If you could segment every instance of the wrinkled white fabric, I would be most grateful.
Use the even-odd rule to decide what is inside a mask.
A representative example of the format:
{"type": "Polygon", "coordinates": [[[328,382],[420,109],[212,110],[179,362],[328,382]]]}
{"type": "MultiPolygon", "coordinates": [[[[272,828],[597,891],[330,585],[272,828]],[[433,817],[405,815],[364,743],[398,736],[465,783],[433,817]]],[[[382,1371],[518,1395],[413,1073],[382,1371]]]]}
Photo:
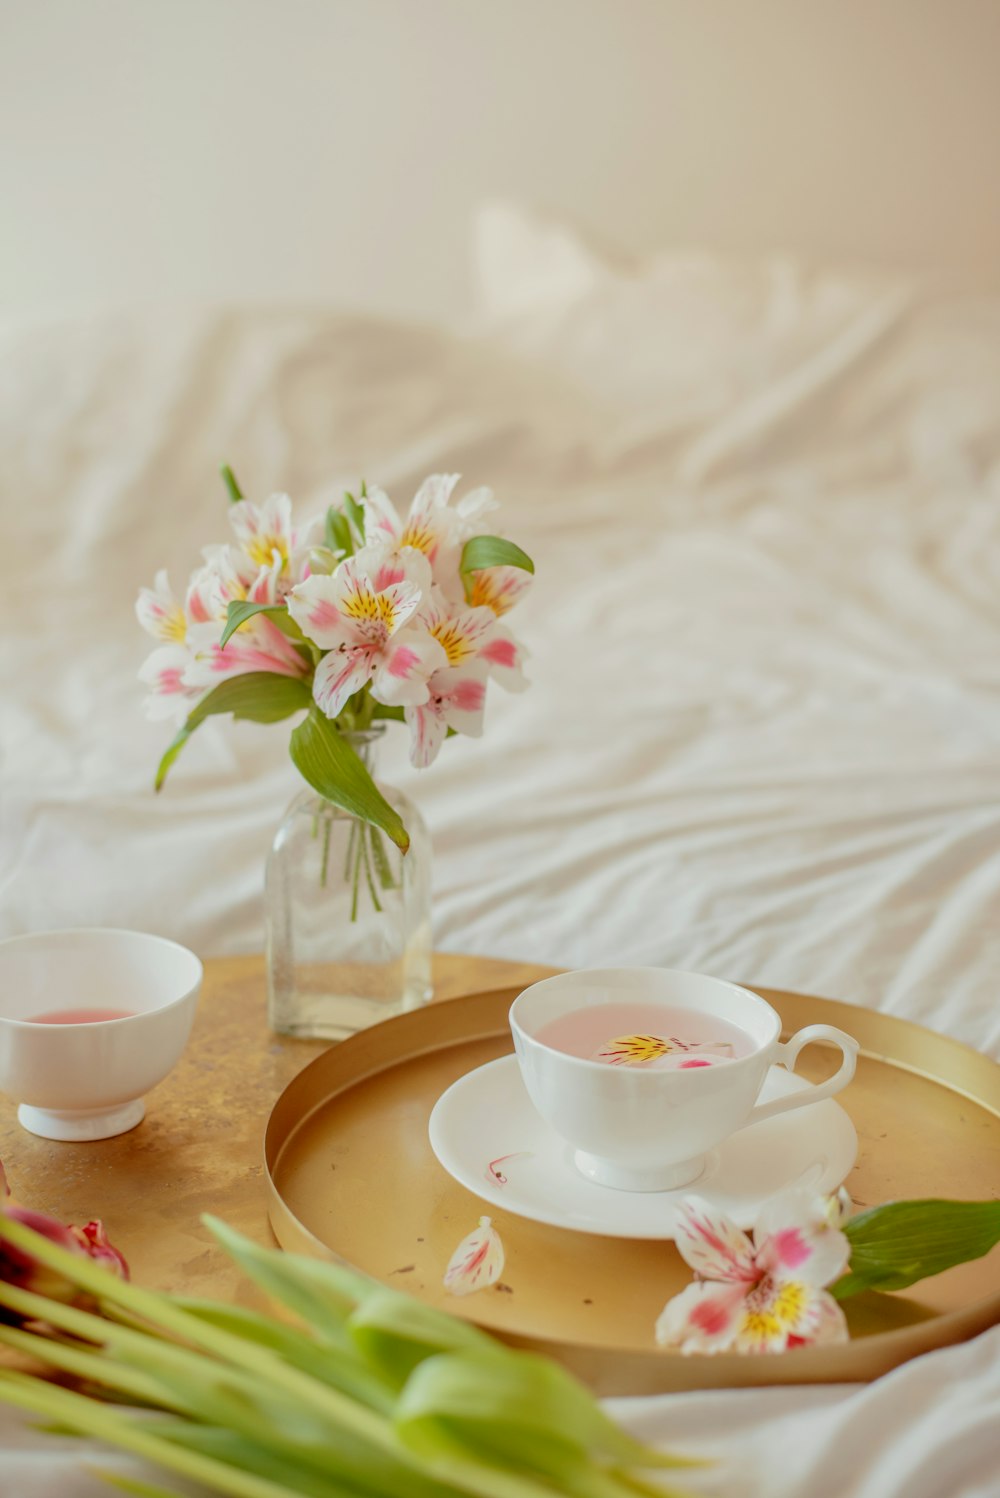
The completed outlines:
{"type": "MultiPolygon", "coordinates": [[[[364,473],[405,501],[425,472],[448,469],[496,487],[506,529],[537,559],[536,587],[508,622],[531,647],[532,690],[516,697],[492,687],[482,742],[450,741],[431,771],[410,771],[402,729],[383,755],[383,773],[416,796],[434,832],[437,946],[569,965],[658,963],[841,997],[923,1021],[1000,1057],[1000,335],[1000,305],[943,300],[911,285],[840,281],[818,317],[799,317],[787,278],[742,274],[731,286],[717,264],[697,297],[660,298],[644,320],[581,282],[580,295],[527,337],[522,315],[474,338],[320,312],[183,312],[5,325],[0,331],[4,702],[0,716],[0,934],[73,923],[157,929],[209,955],[262,948],[262,865],[282,808],[297,788],[283,728],[208,722],[192,740],[159,798],[150,783],[170,726],[143,722],[136,672],[147,647],[131,612],[136,588],[166,564],[176,587],[227,525],[217,463],[229,460],[252,496],[286,488],[308,514],[364,473]],[[715,302],[717,390],[706,350],[683,357],[715,302]]],[[[995,1334],[902,1369],[870,1390],[769,1390],[656,1400],[628,1414],[656,1437],[719,1450],[739,1475],[727,1491],[794,1498],[986,1495],[1000,1490],[987,1463],[998,1348],[995,1334]]],[[[15,1457],[2,1413],[0,1495],[73,1495],[85,1489],[15,1457]]]]}

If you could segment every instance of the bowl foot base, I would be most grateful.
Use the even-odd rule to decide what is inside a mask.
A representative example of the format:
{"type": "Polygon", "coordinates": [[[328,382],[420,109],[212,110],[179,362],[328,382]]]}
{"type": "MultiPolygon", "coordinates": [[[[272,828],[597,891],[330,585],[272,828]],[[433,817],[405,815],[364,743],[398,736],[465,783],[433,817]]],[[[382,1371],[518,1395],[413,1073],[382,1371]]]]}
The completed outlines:
{"type": "Polygon", "coordinates": [[[84,1142],[109,1138],[126,1132],[140,1123],[145,1115],[144,1101],[140,1097],[115,1108],[104,1110],[48,1110],[22,1104],[17,1109],[18,1121],[24,1129],[42,1138],[65,1142],[84,1142]]]}

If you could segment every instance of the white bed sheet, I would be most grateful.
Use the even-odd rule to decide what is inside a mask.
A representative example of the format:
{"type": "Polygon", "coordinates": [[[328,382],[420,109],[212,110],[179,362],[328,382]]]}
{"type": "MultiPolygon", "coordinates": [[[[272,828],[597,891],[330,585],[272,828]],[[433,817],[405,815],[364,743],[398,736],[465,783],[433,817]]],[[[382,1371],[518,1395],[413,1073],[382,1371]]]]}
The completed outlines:
{"type": "MultiPolygon", "coordinates": [[[[831,995],[917,1019],[1000,1057],[1000,339],[1000,308],[858,285],[843,315],[862,336],[825,321],[807,349],[762,307],[738,399],[692,399],[683,422],[674,385],[657,429],[655,400],[621,401],[565,362],[502,332],[467,338],[321,312],[181,312],[5,325],[0,342],[5,697],[0,722],[0,934],[72,923],[133,925],[177,937],[207,956],[262,947],[262,863],[283,806],[297,788],[281,730],[207,723],[156,799],[150,775],[170,730],[142,722],[135,674],[146,647],[132,616],[134,589],[164,563],[179,584],[203,545],[226,531],[216,464],[226,458],[255,497],[285,487],[308,512],[364,473],[405,499],[425,472],[446,468],[496,486],[508,530],[537,558],[537,586],[511,622],[533,650],[531,692],[491,698],[485,739],[450,742],[430,772],[410,771],[401,737],[386,747],[383,771],[417,796],[434,832],[434,931],[438,947],[574,965],[659,963],[831,995]]],[[[729,1465],[709,1479],[719,1491],[784,1495],[934,1498],[999,1492],[997,1333],[908,1367],[870,1389],[694,1394],[627,1407],[625,1417],[656,1436],[718,1451],[729,1465]]],[[[16,1457],[17,1422],[0,1412],[0,1493],[84,1493],[53,1462],[16,1457]]],[[[608,346],[608,362],[642,353],[608,346]]]]}

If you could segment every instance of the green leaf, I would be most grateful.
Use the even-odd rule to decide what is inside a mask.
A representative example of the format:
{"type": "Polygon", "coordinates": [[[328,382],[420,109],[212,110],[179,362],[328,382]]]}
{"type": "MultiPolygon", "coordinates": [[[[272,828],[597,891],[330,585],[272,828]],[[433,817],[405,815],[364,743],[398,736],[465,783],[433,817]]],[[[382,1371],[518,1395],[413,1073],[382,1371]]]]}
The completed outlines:
{"type": "Polygon", "coordinates": [[[435,1439],[433,1424],[444,1419],[455,1429],[467,1423],[471,1432],[481,1431],[483,1424],[522,1443],[522,1450],[530,1451],[532,1438],[559,1443],[595,1458],[600,1457],[620,1465],[660,1467],[676,1466],[677,1461],[638,1441],[616,1425],[584,1387],[555,1363],[534,1353],[508,1351],[499,1357],[493,1348],[485,1353],[444,1353],[423,1361],[410,1377],[397,1404],[395,1424],[402,1439],[421,1452],[435,1439]]]}
{"type": "MultiPolygon", "coordinates": [[[[177,1302],[185,1311],[222,1329],[275,1352],[288,1364],[384,1413],[392,1411],[392,1397],[387,1387],[360,1358],[353,1356],[340,1317],[335,1317],[335,1336],[324,1335],[323,1323],[312,1321],[315,1334],[309,1335],[266,1315],[238,1306],[179,1298],[177,1302]],[[331,1347],[337,1347],[336,1355],[331,1355],[331,1347]]],[[[310,1297],[307,1308],[316,1310],[316,1297],[310,1297]]],[[[321,1312],[328,1315],[328,1306],[322,1306],[321,1312]]],[[[0,1342],[4,1332],[0,1327],[0,1342]]]]}
{"type": "Polygon", "coordinates": [[[283,1483],[277,1484],[247,1472],[242,1472],[193,1452],[185,1452],[107,1406],[87,1397],[25,1375],[0,1369],[0,1398],[24,1410],[54,1419],[78,1433],[95,1437],[205,1485],[214,1491],[236,1498],[295,1498],[294,1490],[283,1483]]]}
{"type": "Polygon", "coordinates": [[[358,503],[350,493],[345,493],[343,504],[344,512],[355,531],[362,545],[364,545],[365,537],[365,514],[363,506],[358,503]]]}
{"type": "Polygon", "coordinates": [[[929,1199],[890,1203],[871,1209],[849,1220],[844,1228],[851,1245],[849,1272],[830,1289],[839,1300],[869,1289],[884,1291],[900,1290],[956,1265],[986,1255],[1000,1240],[1000,1201],[956,1201],[929,1199]]]}
{"type": "Polygon", "coordinates": [[[514,543],[496,536],[482,535],[470,538],[463,547],[460,570],[463,577],[471,572],[497,566],[513,566],[533,574],[535,570],[531,558],[514,543]]]}
{"type": "Polygon", "coordinates": [[[327,510],[325,522],[325,543],[328,549],[344,555],[353,555],[353,543],[349,524],[345,516],[332,505],[327,510]]]}
{"type": "Polygon", "coordinates": [[[401,706],[391,706],[375,703],[373,707],[372,716],[374,720],[379,719],[397,721],[405,721],[405,709],[401,706]]]}
{"type": "Polygon", "coordinates": [[[292,1448],[283,1450],[266,1439],[240,1434],[222,1428],[190,1422],[149,1420],[148,1428],[170,1442],[270,1480],[287,1482],[304,1498],[342,1498],[446,1498],[441,1485],[419,1473],[408,1455],[406,1462],[330,1427],[327,1440],[321,1449],[292,1448]]]}
{"type": "Polygon", "coordinates": [[[235,503],[242,501],[244,496],[236,479],[232,469],[227,463],[220,466],[220,473],[228,491],[230,502],[235,503]]]}
{"type": "Polygon", "coordinates": [[[274,672],[246,672],[227,679],[214,688],[194,707],[184,726],[191,733],[209,716],[230,713],[236,718],[261,723],[280,721],[309,706],[312,701],[311,684],[303,678],[287,676],[274,672]]]}
{"type": "Polygon", "coordinates": [[[303,778],[323,797],[362,820],[381,828],[405,854],[409,846],[409,836],[398,814],[383,797],[361,759],[333,723],[314,705],[306,719],[292,731],[290,747],[291,757],[303,778]]]}
{"type": "Polygon", "coordinates": [[[191,733],[185,726],[180,729],[163,755],[158,765],[154,782],[154,788],[157,793],[161,790],[169,772],[190,737],[191,733]]]}
{"type": "Polygon", "coordinates": [[[268,615],[276,626],[289,638],[302,642],[305,637],[302,630],[289,613],[285,603],[271,605],[251,602],[244,600],[231,600],[227,607],[227,621],[220,640],[220,646],[224,648],[233,634],[251,618],[263,613],[268,615]]]}
{"type": "Polygon", "coordinates": [[[370,1364],[399,1389],[423,1360],[445,1353],[475,1353],[486,1357],[507,1356],[506,1351],[472,1325],[381,1285],[374,1284],[370,1292],[348,1319],[348,1330],[354,1344],[370,1364]]]}
{"type": "Polygon", "coordinates": [[[302,678],[285,676],[275,672],[249,672],[227,679],[209,691],[196,705],[163,756],[157,771],[155,789],[160,790],[170,769],[187,741],[208,716],[230,713],[236,718],[263,723],[280,721],[309,707],[312,701],[310,682],[302,678]]]}
{"type": "Polygon", "coordinates": [[[163,1488],[124,1474],[86,1464],[86,1468],[99,1477],[110,1486],[130,1495],[134,1498],[179,1498],[178,1490],[163,1488]]]}

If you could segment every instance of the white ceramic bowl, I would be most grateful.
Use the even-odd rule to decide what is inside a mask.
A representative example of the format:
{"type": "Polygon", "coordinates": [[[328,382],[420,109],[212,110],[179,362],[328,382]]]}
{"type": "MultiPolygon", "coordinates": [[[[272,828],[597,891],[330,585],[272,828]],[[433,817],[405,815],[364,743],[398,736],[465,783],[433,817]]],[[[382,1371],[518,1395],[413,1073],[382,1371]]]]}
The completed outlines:
{"type": "Polygon", "coordinates": [[[28,1131],[53,1140],[96,1140],[125,1132],[143,1120],[145,1094],[168,1075],[182,1053],[191,1029],[203,972],[199,959],[184,947],[157,936],[127,930],[79,929],[37,933],[0,941],[0,1090],[19,1101],[18,1119],[28,1131]],[[33,1015],[69,1009],[122,1009],[130,1012],[121,1019],[72,1024],[33,1022],[33,1015]]]}

